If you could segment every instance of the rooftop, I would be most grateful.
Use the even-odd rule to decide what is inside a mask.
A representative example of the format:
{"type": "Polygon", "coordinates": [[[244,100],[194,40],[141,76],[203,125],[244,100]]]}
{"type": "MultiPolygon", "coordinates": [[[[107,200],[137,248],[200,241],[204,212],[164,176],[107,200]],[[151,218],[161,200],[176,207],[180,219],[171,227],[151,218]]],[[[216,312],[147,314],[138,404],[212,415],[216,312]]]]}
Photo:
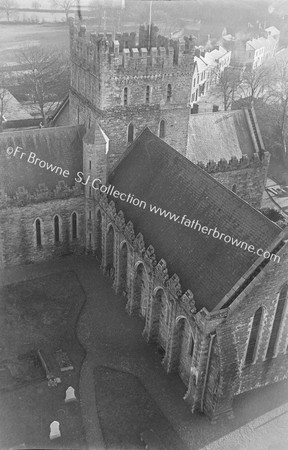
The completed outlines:
{"type": "Polygon", "coordinates": [[[281,34],[280,33],[280,32],[275,26],[271,26],[267,28],[264,30],[273,36],[281,34]]]}
{"type": "Polygon", "coordinates": [[[146,128],[126,151],[109,177],[109,181],[119,191],[133,194],[136,197],[147,202],[147,208],[140,208],[113,198],[118,209],[124,212],[126,219],[133,221],[135,232],[143,233],[145,244],[154,246],[157,259],[165,258],[170,276],[175,273],[179,276],[183,292],[189,289],[193,292],[198,310],[204,307],[211,311],[225,295],[255,262],[258,256],[195,230],[149,211],[149,204],[158,206],[180,216],[186,215],[190,220],[198,220],[201,225],[213,228],[217,227],[219,231],[244,241],[258,248],[266,249],[282,230],[263,215],[218,182],[207,173],[184,157],[162,140],[154,135],[146,128]]]}
{"type": "Polygon", "coordinates": [[[3,114],[5,119],[5,121],[10,121],[27,119],[31,119],[32,117],[26,110],[16,99],[8,90],[4,90],[4,105],[5,105],[3,114]]]}
{"type": "Polygon", "coordinates": [[[251,48],[255,50],[260,49],[264,47],[265,47],[265,42],[264,44],[263,38],[257,38],[259,39],[254,39],[247,41],[246,45],[246,49],[248,52],[251,48]]]}
{"type": "Polygon", "coordinates": [[[85,131],[84,126],[65,126],[65,127],[34,129],[25,129],[20,131],[4,132],[0,134],[0,186],[4,187],[6,193],[12,197],[19,187],[25,187],[31,193],[37,189],[39,184],[45,183],[49,190],[54,189],[59,180],[64,180],[67,185],[71,187],[75,184],[74,179],[78,171],[82,170],[83,164],[82,160],[83,154],[83,148],[82,139],[85,131]],[[38,164],[28,163],[28,159],[30,152],[35,153],[37,157],[54,166],[58,166],[65,170],[69,170],[70,176],[66,178],[45,168],[40,168],[38,164]],[[7,156],[6,151],[7,147],[13,147],[15,150],[17,146],[22,148],[26,154],[21,160],[19,152],[16,156],[7,156]]]}
{"type": "Polygon", "coordinates": [[[202,57],[199,57],[195,56],[194,59],[194,61],[197,66],[198,72],[200,72],[200,73],[204,71],[207,67],[207,63],[205,61],[202,57]]]}
{"type": "Polygon", "coordinates": [[[214,60],[216,60],[227,54],[229,52],[223,47],[219,46],[219,49],[215,49],[210,52],[210,53],[214,60]]]}
{"type": "Polygon", "coordinates": [[[188,159],[195,163],[200,161],[206,164],[211,160],[218,161],[223,158],[229,160],[233,157],[241,158],[244,153],[250,157],[257,151],[254,146],[250,130],[244,109],[232,111],[196,114],[191,114],[189,121],[187,153],[186,155],[188,159]]]}

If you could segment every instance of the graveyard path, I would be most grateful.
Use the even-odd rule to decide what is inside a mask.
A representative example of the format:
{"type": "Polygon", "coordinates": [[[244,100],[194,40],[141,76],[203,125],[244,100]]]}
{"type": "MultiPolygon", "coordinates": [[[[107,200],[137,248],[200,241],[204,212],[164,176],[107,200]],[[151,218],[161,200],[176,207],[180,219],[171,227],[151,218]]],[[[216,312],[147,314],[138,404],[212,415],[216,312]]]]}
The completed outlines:
{"type": "Polygon", "coordinates": [[[85,429],[86,442],[89,450],[102,450],[106,449],[98,416],[94,391],[93,366],[93,362],[91,362],[91,358],[88,352],[87,355],[83,363],[80,374],[79,387],[80,401],[82,413],[83,424],[85,429]]]}
{"type": "MultiPolygon", "coordinates": [[[[95,396],[95,379],[93,371],[97,367],[105,367],[135,375],[141,382],[157,406],[166,418],[168,427],[173,434],[173,419],[180,414],[189,417],[190,413],[188,405],[182,401],[185,391],[185,387],[178,376],[174,375],[166,376],[161,364],[161,360],[155,348],[145,342],[142,336],[144,325],[143,319],[129,316],[125,309],[126,301],[122,296],[116,295],[109,282],[102,274],[93,260],[87,267],[87,262],[83,260],[83,264],[79,264],[77,270],[78,277],[86,293],[86,301],[77,325],[77,331],[78,339],[87,352],[85,360],[82,366],[80,377],[80,398],[88,448],[92,450],[105,448],[105,445],[98,416],[98,407],[95,396]]],[[[185,447],[183,443],[175,433],[175,438],[179,441],[177,450],[185,447]]]]}
{"type": "Polygon", "coordinates": [[[151,345],[146,344],[142,337],[143,321],[139,318],[132,318],[126,313],[124,299],[116,295],[100,272],[93,258],[71,256],[37,264],[8,268],[0,271],[0,285],[10,285],[21,281],[34,279],[51,274],[72,271],[76,274],[85,292],[86,300],[77,323],[77,336],[87,353],[81,369],[80,384],[80,400],[89,450],[105,448],[98,413],[95,392],[94,368],[102,366],[107,367],[136,375],[170,423],[191,450],[229,450],[233,448],[237,450],[266,450],[287,448],[288,434],[287,422],[288,412],[288,384],[280,383],[250,392],[235,398],[234,407],[235,417],[233,421],[219,421],[216,426],[212,426],[207,418],[198,414],[192,415],[187,404],[183,400],[185,388],[178,376],[166,375],[161,365],[159,356],[151,345]]]}

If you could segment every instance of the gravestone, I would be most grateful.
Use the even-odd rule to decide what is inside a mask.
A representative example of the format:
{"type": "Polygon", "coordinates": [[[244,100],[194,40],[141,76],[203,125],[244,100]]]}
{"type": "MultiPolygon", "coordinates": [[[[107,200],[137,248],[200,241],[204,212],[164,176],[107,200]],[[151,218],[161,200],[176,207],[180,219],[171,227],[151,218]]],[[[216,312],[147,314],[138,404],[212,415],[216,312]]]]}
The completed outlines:
{"type": "Polygon", "coordinates": [[[75,389],[71,386],[69,386],[66,391],[65,403],[76,401],[77,401],[77,399],[75,395],[75,389]]]}
{"type": "Polygon", "coordinates": [[[52,440],[61,437],[60,426],[59,422],[57,421],[53,421],[50,425],[50,433],[49,437],[51,441],[52,440]]]}

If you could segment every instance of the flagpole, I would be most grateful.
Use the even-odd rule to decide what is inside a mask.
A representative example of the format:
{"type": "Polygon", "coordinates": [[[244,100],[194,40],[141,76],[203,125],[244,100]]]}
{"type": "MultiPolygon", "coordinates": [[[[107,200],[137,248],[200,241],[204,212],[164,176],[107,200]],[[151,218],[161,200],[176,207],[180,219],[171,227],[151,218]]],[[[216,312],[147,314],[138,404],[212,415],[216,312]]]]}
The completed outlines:
{"type": "Polygon", "coordinates": [[[151,47],[151,33],[152,17],[152,0],[150,0],[149,13],[149,41],[148,39],[149,51],[151,47]]]}

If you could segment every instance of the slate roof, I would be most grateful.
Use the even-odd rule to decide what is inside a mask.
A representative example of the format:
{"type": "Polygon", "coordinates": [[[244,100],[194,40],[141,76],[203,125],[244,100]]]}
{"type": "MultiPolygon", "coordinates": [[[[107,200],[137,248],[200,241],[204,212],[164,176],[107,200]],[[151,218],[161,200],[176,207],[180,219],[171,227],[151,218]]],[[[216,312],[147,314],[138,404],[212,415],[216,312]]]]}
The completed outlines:
{"type": "Polygon", "coordinates": [[[202,72],[207,68],[207,64],[203,58],[201,57],[199,57],[195,56],[194,59],[196,66],[197,64],[198,72],[202,73],[200,72],[202,72]]]}
{"type": "Polygon", "coordinates": [[[247,41],[246,46],[246,50],[248,51],[250,50],[249,46],[250,47],[255,50],[260,49],[264,47],[265,47],[265,42],[264,38],[259,38],[255,39],[254,37],[254,39],[247,41]]]}
{"type": "Polygon", "coordinates": [[[271,26],[267,28],[265,28],[265,30],[266,32],[271,33],[272,36],[277,35],[281,34],[280,33],[280,32],[275,26],[271,26]]]}
{"type": "Polygon", "coordinates": [[[67,108],[69,112],[69,95],[68,93],[59,105],[58,105],[56,109],[51,116],[51,121],[53,124],[57,122],[57,120],[66,108],[67,108]]]}
{"type": "Polygon", "coordinates": [[[68,186],[73,186],[75,183],[74,179],[78,171],[82,171],[83,164],[82,160],[83,156],[83,147],[82,140],[85,130],[84,126],[71,126],[65,127],[35,129],[28,129],[10,132],[8,131],[0,134],[0,184],[9,196],[13,196],[18,187],[24,186],[31,193],[38,187],[39,183],[45,183],[49,189],[54,189],[59,180],[64,180],[68,186]],[[27,162],[30,152],[34,152],[40,159],[57,166],[69,170],[70,175],[67,179],[60,175],[52,172],[31,163],[27,162]],[[6,150],[9,146],[15,148],[22,147],[25,154],[20,161],[20,153],[15,156],[7,157],[6,150]]]}
{"type": "Polygon", "coordinates": [[[5,91],[5,95],[4,100],[5,104],[4,113],[3,112],[4,117],[7,121],[16,120],[27,119],[31,119],[32,117],[22,106],[20,102],[18,102],[16,98],[7,90],[3,90],[5,91]]]}
{"type": "Polygon", "coordinates": [[[228,53],[228,51],[223,47],[219,46],[219,49],[215,49],[210,52],[212,57],[215,59],[213,60],[217,60],[219,59],[228,53]]]}
{"type": "Polygon", "coordinates": [[[241,158],[244,153],[251,157],[257,150],[254,146],[247,120],[244,110],[235,110],[233,111],[196,114],[191,114],[188,127],[187,158],[194,162],[200,161],[206,164],[211,160],[218,161],[222,158],[229,160],[233,157],[241,158]]]}
{"type": "Polygon", "coordinates": [[[218,65],[216,61],[215,60],[215,59],[211,53],[213,52],[206,52],[204,56],[203,58],[202,56],[202,58],[209,67],[217,67],[218,65]]]}
{"type": "Polygon", "coordinates": [[[104,134],[101,128],[97,123],[93,123],[92,125],[85,135],[82,142],[92,145],[96,143],[101,144],[106,144],[106,141],[104,137],[104,134]]]}
{"type": "Polygon", "coordinates": [[[207,173],[180,154],[161,139],[153,135],[147,127],[126,151],[109,177],[109,182],[119,191],[132,194],[139,199],[147,202],[147,207],[144,209],[110,196],[115,201],[117,209],[123,211],[126,219],[133,222],[136,234],[139,232],[143,233],[145,244],[154,246],[157,259],[163,258],[166,260],[170,276],[177,272],[184,292],[189,288],[194,294],[197,308],[205,307],[211,311],[255,261],[258,256],[175,222],[150,212],[149,203],[181,216],[185,214],[191,220],[198,219],[202,226],[207,226],[251,244],[258,248],[266,249],[281,232],[280,228],[214,179],[207,173]]]}

